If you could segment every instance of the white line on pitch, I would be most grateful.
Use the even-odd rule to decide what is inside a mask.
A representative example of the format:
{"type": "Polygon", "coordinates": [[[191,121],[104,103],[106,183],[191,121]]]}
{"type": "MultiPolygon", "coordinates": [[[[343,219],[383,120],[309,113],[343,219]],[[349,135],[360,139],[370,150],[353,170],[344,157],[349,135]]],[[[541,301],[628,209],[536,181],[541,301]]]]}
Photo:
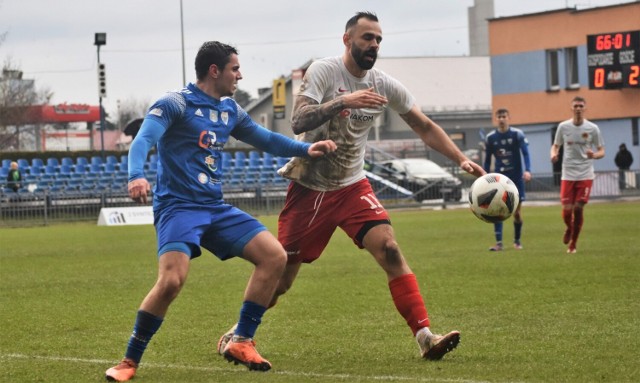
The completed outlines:
{"type": "MultiPolygon", "coordinates": [[[[267,374],[273,374],[291,376],[340,379],[348,381],[356,380],[399,381],[430,382],[457,383],[486,383],[485,381],[481,381],[461,379],[419,378],[414,377],[396,376],[373,376],[346,374],[337,374],[315,373],[287,371],[271,371],[267,374]]],[[[95,359],[87,359],[71,357],[45,356],[17,354],[0,354],[0,359],[32,359],[52,361],[77,362],[91,364],[109,365],[114,362],[113,360],[95,359]]],[[[152,363],[144,362],[144,369],[151,368],[186,370],[212,372],[220,372],[241,373],[245,371],[237,368],[233,369],[213,367],[209,366],[195,366],[171,364],[152,363]]]]}

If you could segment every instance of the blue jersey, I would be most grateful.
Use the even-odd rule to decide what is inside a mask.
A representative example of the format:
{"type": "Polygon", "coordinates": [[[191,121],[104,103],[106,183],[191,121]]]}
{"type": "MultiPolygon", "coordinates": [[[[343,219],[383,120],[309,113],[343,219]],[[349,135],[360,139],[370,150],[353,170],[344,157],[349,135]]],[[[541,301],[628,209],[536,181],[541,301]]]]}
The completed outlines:
{"type": "Polygon", "coordinates": [[[495,162],[493,171],[507,176],[515,182],[521,180],[523,176],[523,159],[524,161],[524,170],[530,172],[530,159],[528,149],[528,142],[522,130],[510,127],[507,131],[503,133],[497,130],[493,131],[486,136],[485,143],[485,151],[484,170],[490,173],[491,159],[493,155],[495,162]]]}
{"type": "Polygon", "coordinates": [[[243,109],[231,98],[215,99],[206,94],[192,83],[180,91],[168,93],[152,105],[132,146],[129,155],[129,181],[144,176],[142,165],[151,146],[157,143],[158,161],[157,179],[154,189],[154,207],[160,207],[174,199],[201,204],[209,204],[223,201],[221,183],[223,174],[221,153],[230,136],[278,156],[306,156],[310,144],[296,141],[280,134],[274,133],[255,123],[243,109]]]}

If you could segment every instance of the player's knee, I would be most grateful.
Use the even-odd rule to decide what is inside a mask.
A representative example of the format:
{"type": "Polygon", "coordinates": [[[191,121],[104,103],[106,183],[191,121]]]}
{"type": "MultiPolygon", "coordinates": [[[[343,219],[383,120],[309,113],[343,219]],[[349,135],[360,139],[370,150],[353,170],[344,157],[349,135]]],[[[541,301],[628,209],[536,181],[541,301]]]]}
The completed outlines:
{"type": "Polygon", "coordinates": [[[185,283],[186,279],[178,275],[173,274],[175,275],[165,276],[158,280],[157,285],[159,294],[161,298],[166,301],[173,301],[177,297],[185,283]]]}
{"type": "Polygon", "coordinates": [[[403,261],[399,246],[397,242],[396,242],[394,238],[387,238],[383,244],[383,254],[385,263],[391,265],[397,265],[402,263],[403,261]]]}

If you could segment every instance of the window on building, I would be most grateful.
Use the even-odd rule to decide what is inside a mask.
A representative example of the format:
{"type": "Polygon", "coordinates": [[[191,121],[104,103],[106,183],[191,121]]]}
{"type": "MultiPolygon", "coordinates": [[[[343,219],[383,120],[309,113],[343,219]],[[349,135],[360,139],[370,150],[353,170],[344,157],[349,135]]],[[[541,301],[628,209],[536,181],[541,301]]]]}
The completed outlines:
{"type": "Polygon", "coordinates": [[[559,60],[558,58],[559,54],[558,50],[554,49],[554,50],[546,50],[547,72],[547,90],[552,91],[557,91],[560,89],[559,78],[559,73],[558,64],[559,60]]]}
{"type": "Polygon", "coordinates": [[[564,52],[565,54],[566,76],[567,80],[567,89],[578,89],[580,86],[578,75],[578,53],[576,47],[571,47],[569,48],[565,48],[564,52]]]}

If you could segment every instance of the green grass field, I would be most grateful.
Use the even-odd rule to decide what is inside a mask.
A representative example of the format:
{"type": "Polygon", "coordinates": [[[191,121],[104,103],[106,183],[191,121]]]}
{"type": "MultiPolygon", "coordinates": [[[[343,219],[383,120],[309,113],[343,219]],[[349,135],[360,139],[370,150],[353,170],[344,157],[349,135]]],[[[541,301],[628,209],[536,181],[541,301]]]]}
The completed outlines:
{"type": "MultiPolygon", "coordinates": [[[[256,336],[259,351],[274,364],[273,370],[266,373],[249,372],[243,367],[229,364],[214,352],[218,337],[236,320],[251,265],[237,258],[223,263],[207,253],[193,262],[186,288],[172,306],[164,324],[148,348],[134,382],[601,382],[640,382],[640,253],[639,248],[640,202],[590,203],[577,254],[567,255],[561,240],[563,229],[559,206],[524,208],[525,222],[522,252],[508,246],[501,254],[486,251],[493,243],[492,226],[476,219],[468,210],[391,212],[399,243],[418,278],[435,332],[462,331],[462,342],[456,350],[438,362],[422,361],[410,332],[392,304],[385,277],[368,254],[355,248],[344,234],[337,233],[320,261],[303,267],[295,286],[266,317],[256,336]]],[[[0,230],[0,382],[102,382],[105,370],[122,357],[139,303],[154,282],[156,274],[155,235],[152,226],[96,227],[94,223],[0,230]]],[[[259,217],[275,232],[276,217],[259,217]]],[[[509,220],[505,227],[506,244],[512,238],[513,228],[509,220]]]]}

